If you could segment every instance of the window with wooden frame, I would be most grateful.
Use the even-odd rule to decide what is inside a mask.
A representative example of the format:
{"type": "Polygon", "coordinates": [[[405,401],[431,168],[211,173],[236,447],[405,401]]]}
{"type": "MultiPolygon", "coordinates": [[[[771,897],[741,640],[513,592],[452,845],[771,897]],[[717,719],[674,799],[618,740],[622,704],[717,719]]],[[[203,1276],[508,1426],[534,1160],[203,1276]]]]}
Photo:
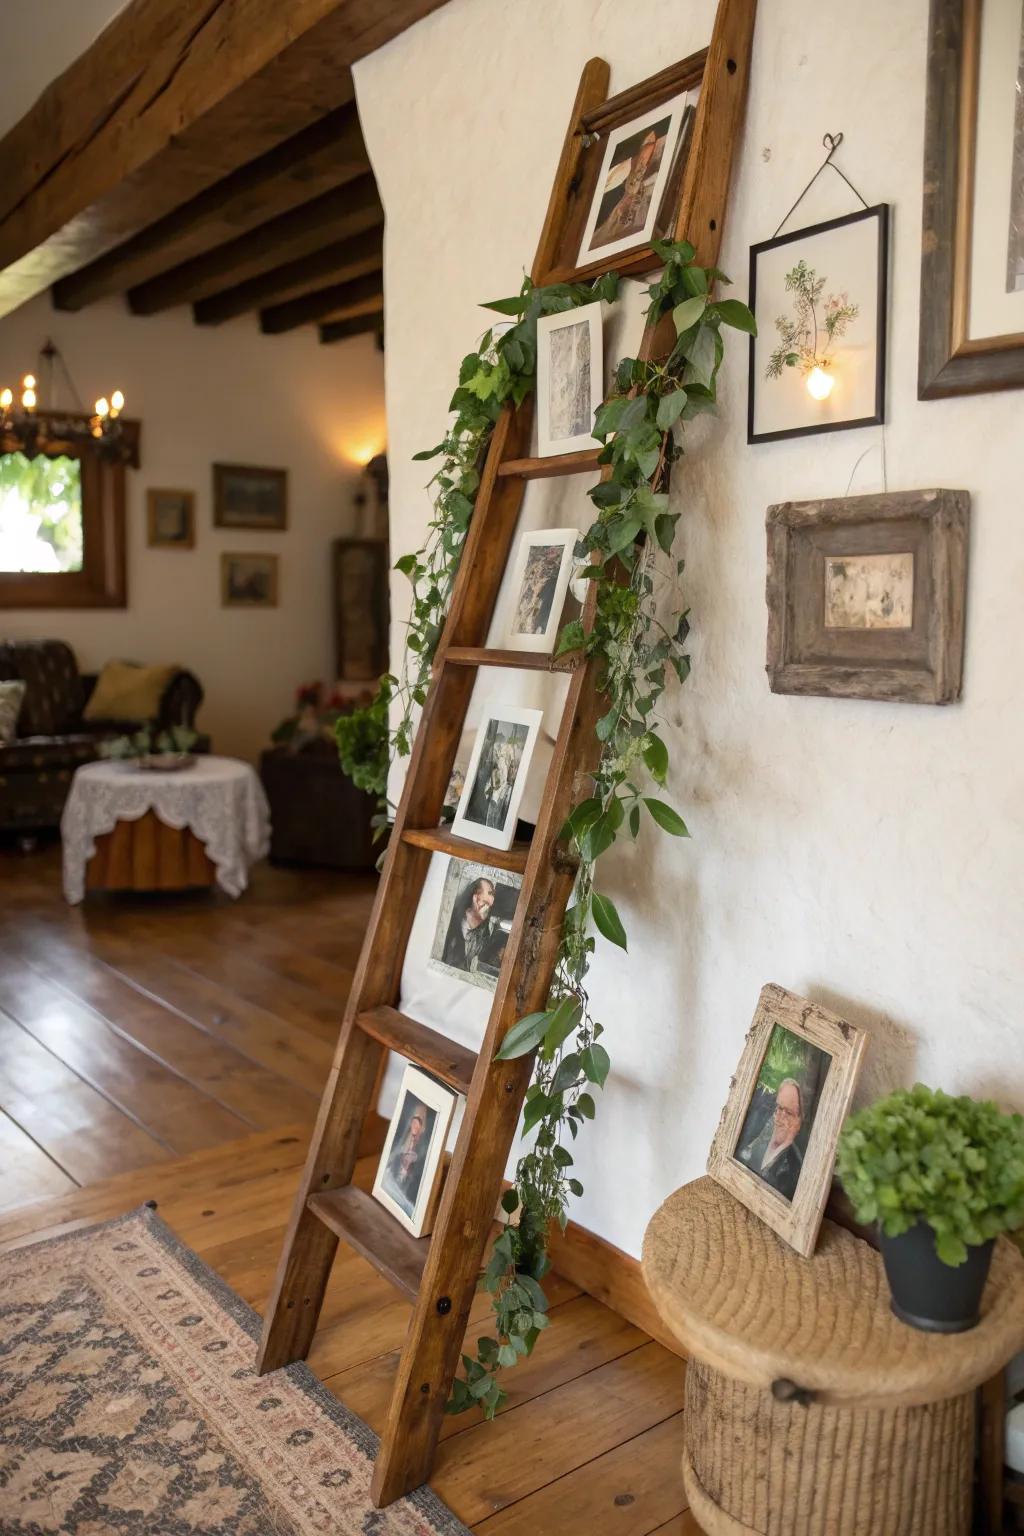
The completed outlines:
{"type": "Polygon", "coordinates": [[[60,437],[56,425],[69,419],[65,412],[50,425],[46,412],[38,412],[38,439],[28,447],[12,432],[0,432],[0,608],[45,608],[126,607],[127,599],[125,521],[125,478],[127,466],[138,467],[139,422],[123,421],[115,455],[109,448],[60,437]]]}

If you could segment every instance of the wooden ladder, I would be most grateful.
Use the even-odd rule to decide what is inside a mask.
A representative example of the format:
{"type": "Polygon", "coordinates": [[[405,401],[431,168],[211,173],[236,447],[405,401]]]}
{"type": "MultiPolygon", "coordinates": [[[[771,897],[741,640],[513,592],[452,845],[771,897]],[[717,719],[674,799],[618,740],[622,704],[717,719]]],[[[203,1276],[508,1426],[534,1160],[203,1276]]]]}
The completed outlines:
{"type": "MultiPolygon", "coordinates": [[[[519,1018],[546,1005],[576,867],[558,846],[559,832],[600,752],[594,728],[602,708],[593,661],[487,649],[484,644],[529,478],[596,471],[597,450],[553,459],[529,458],[532,403],[505,409],[495,425],[379,887],[268,1305],[258,1365],[262,1374],[308,1354],[339,1240],[354,1248],[412,1302],[412,1314],[375,1468],[372,1498],[382,1506],[428,1479],[502,1182],[533,1067],[530,1056],[507,1062],[494,1059],[505,1034],[519,1018]],[[502,852],[454,836],[438,822],[478,668],[487,666],[568,672],[568,690],[533,840],[502,852]],[[396,1010],[404,954],[431,854],[440,853],[516,871],[523,881],[479,1055],[396,1010]],[[372,1107],[387,1050],[418,1064],[468,1098],[432,1235],[415,1239],[352,1180],[363,1123],[372,1107]]],[[[625,275],[640,275],[660,265],[649,248],[578,270],[574,264],[599,167],[602,145],[592,138],[691,87],[702,86],[673,235],[691,240],[703,265],[715,265],[746,90],[756,0],[720,0],[710,47],[609,100],[609,65],[595,58],[584,67],[532,272],[534,284],[587,279],[612,266],[625,275]]],[[[665,338],[649,325],[642,340],[643,355],[656,356],[665,338]]],[[[593,591],[583,621],[592,619],[593,591]]]]}

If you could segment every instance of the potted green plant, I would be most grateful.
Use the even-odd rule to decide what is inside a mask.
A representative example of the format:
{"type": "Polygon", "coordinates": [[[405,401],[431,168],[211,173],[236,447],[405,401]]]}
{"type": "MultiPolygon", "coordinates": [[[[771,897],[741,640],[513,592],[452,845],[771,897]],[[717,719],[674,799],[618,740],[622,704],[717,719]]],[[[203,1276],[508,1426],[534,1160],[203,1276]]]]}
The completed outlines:
{"type": "Polygon", "coordinates": [[[1024,1227],[1024,1117],[1003,1113],[993,1103],[952,1096],[919,1084],[912,1089],[898,1091],[848,1118],[838,1143],[837,1171],[860,1223],[876,1223],[895,1314],[910,1326],[937,1332],[962,1332],[976,1325],[996,1235],[1024,1227]]]}

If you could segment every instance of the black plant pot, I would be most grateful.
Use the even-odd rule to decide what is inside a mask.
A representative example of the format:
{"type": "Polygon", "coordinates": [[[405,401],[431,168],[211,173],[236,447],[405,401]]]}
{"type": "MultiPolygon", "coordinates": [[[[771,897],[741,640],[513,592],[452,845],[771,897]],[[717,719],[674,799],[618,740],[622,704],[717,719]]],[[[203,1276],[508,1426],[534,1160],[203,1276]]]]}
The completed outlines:
{"type": "Polygon", "coordinates": [[[953,1267],[941,1262],[935,1250],[935,1236],[930,1226],[921,1222],[894,1239],[880,1233],[880,1245],[892,1297],[892,1310],[901,1321],[919,1330],[946,1333],[968,1331],[979,1322],[981,1299],[989,1272],[994,1240],[968,1248],[968,1257],[963,1264],[953,1267]]]}

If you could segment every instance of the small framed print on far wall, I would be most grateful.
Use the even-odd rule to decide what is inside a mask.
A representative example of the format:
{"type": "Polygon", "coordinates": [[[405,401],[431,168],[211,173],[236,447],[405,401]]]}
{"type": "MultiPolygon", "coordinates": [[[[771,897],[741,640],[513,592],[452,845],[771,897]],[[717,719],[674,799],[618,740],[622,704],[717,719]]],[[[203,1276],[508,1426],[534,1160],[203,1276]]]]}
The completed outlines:
{"type": "Polygon", "coordinates": [[[967,547],[970,499],[967,492],[936,489],[774,505],[767,512],[768,569],[766,591],[768,610],[767,669],[773,692],[937,704],[951,703],[960,696],[964,653],[967,547]]]}
{"type": "Polygon", "coordinates": [[[147,543],[149,547],[162,548],[193,549],[195,540],[195,497],[192,491],[151,488],[147,491],[147,543]]]}
{"type": "Polygon", "coordinates": [[[748,439],[749,443],[878,424],[884,420],[885,394],[889,209],[884,204],[764,241],[751,248],[749,302],[757,324],[757,334],[751,336],[748,399],[748,439]]]}
{"type": "Polygon", "coordinates": [[[775,984],[764,986],[709,1156],[706,1171],[801,1255],[812,1255],[831,1183],[837,1141],[855,1086],[866,1041],[865,1031],[775,984]]]}

